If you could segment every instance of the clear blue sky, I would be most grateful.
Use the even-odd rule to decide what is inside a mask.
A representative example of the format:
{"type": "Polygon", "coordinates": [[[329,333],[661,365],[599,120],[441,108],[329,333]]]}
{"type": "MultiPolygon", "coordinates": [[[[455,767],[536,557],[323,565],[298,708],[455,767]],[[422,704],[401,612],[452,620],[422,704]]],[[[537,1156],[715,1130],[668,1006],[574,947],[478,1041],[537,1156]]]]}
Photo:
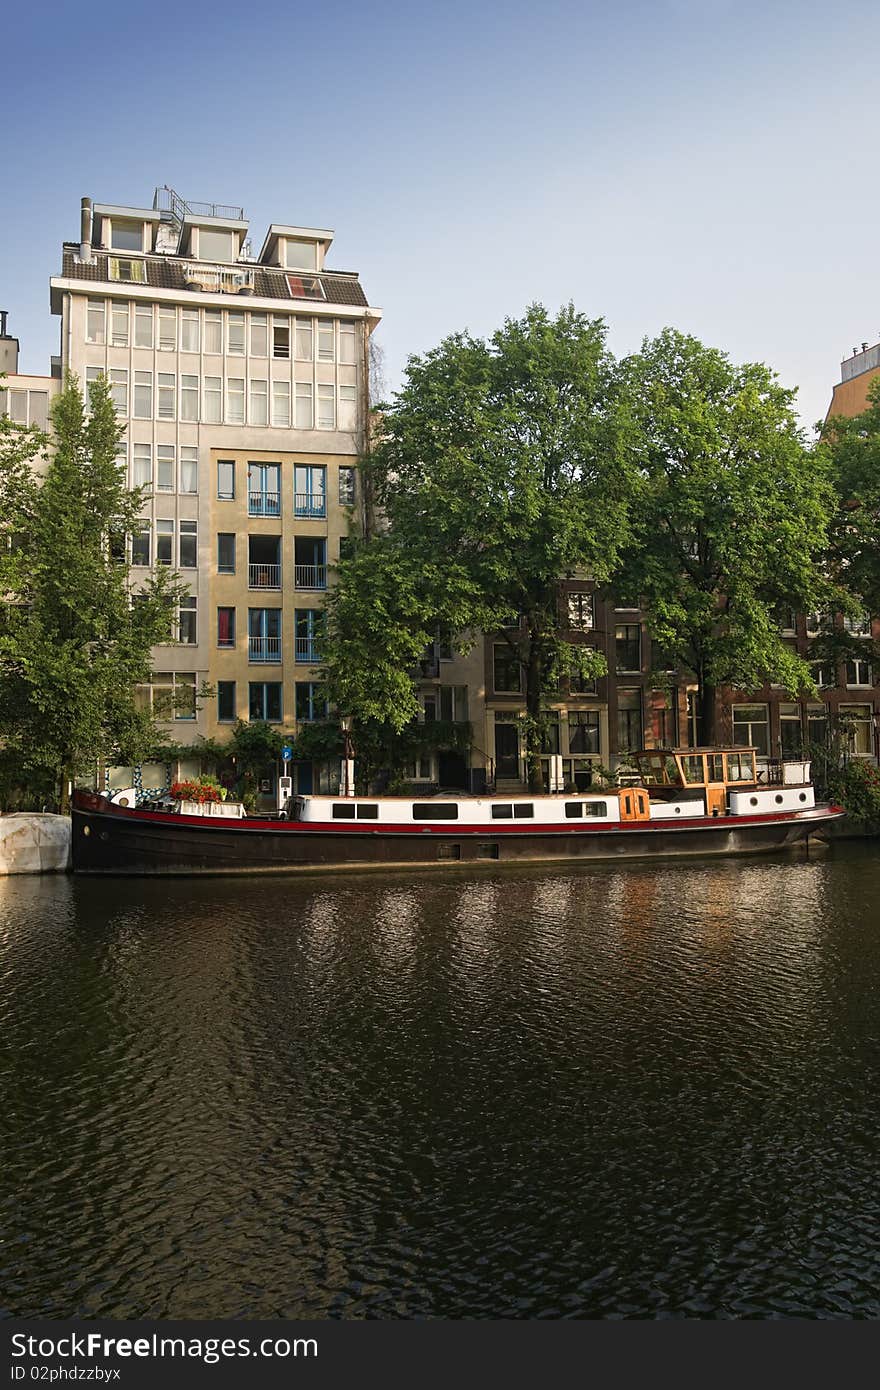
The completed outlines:
{"type": "Polygon", "coordinates": [[[407,358],[461,327],[483,335],[536,299],[554,308],[566,300],[609,323],[611,347],[622,355],[669,323],[745,359],[767,360],[799,393],[801,417],[810,423],[824,414],[841,360],[855,344],[880,338],[878,123],[880,8],[874,0],[835,5],[807,0],[656,0],[444,3],[211,4],[17,4],[4,18],[2,275],[0,298],[22,343],[22,370],[45,371],[59,331],[48,311],[48,276],[59,268],[61,240],[78,238],[79,197],[149,206],[155,184],[168,183],[189,199],[244,204],[257,247],[270,220],[335,228],[329,266],[360,270],[368,297],[386,311],[381,333],[392,387],[407,358]]]}

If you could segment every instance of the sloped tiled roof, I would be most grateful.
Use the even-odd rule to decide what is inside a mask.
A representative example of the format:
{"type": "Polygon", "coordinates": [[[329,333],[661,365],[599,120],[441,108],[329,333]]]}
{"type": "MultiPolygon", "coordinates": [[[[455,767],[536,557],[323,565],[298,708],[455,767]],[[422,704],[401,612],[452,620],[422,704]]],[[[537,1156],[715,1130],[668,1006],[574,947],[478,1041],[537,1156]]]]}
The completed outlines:
{"type": "MultiPolygon", "coordinates": [[[[147,271],[147,282],[150,287],[186,293],[190,290],[184,278],[184,266],[192,264],[191,259],[166,256],[146,256],[145,260],[147,271]]],[[[87,265],[77,260],[78,244],[64,243],[62,274],[64,278],[100,283],[109,282],[108,253],[99,250],[93,251],[93,260],[87,265]]],[[[325,299],[313,301],[351,306],[365,307],[369,303],[355,274],[324,273],[317,276],[323,287],[325,299]]],[[[254,296],[262,298],[288,299],[296,303],[310,302],[291,293],[285,272],[271,267],[250,266],[254,273],[254,296]]]]}

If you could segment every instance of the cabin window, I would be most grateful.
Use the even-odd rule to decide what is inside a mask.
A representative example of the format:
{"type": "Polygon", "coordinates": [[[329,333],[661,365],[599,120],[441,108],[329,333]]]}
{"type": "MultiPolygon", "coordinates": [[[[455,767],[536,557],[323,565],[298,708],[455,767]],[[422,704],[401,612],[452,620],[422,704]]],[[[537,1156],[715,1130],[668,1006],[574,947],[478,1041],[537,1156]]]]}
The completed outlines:
{"type": "Polygon", "coordinates": [[[513,809],[512,804],[491,805],[491,813],[492,819],[513,819],[513,809]]]}
{"type": "Polygon", "coordinates": [[[590,817],[599,818],[607,817],[608,813],[607,801],[589,801],[583,802],[566,803],[566,818],[590,817]]]}
{"type": "Polygon", "coordinates": [[[457,803],[413,803],[412,814],[414,820],[458,820],[459,808],[457,803]]]}
{"type": "Polygon", "coordinates": [[[582,818],[584,813],[584,804],[581,802],[570,802],[565,804],[565,816],[569,819],[575,819],[582,818]]]}
{"type": "Polygon", "coordinates": [[[753,760],[751,754],[727,754],[727,781],[732,782],[751,782],[755,780],[753,760]]]}
{"type": "Polygon", "coordinates": [[[335,803],[332,808],[332,819],[355,819],[356,810],[354,804],[342,803],[335,803]]]}
{"type": "Polygon", "coordinates": [[[698,755],[684,755],[681,760],[685,781],[692,784],[700,784],[704,781],[702,756],[698,755]]]}
{"type": "Polygon", "coordinates": [[[708,776],[709,782],[724,782],[723,754],[712,754],[707,757],[708,776]]]}
{"type": "Polygon", "coordinates": [[[531,803],[514,803],[514,818],[519,819],[534,818],[534,805],[531,803]]]}
{"type": "Polygon", "coordinates": [[[359,804],[357,807],[357,819],[365,819],[378,820],[378,804],[359,804]]]}
{"type": "Polygon", "coordinates": [[[441,841],[437,846],[437,858],[440,860],[460,860],[461,856],[461,846],[457,843],[445,843],[441,841]]]}

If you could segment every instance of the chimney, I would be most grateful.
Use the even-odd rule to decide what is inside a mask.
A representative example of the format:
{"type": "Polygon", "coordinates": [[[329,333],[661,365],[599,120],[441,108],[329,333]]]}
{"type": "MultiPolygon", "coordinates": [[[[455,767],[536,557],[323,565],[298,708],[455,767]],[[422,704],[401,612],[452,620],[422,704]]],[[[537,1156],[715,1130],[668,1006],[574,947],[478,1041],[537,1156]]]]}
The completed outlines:
{"type": "Polygon", "coordinates": [[[0,310],[0,338],[7,338],[7,325],[8,311],[4,310],[0,310]]]}
{"type": "Polygon", "coordinates": [[[88,197],[83,197],[81,201],[81,226],[80,261],[86,264],[91,263],[92,257],[92,200],[88,197]]]}

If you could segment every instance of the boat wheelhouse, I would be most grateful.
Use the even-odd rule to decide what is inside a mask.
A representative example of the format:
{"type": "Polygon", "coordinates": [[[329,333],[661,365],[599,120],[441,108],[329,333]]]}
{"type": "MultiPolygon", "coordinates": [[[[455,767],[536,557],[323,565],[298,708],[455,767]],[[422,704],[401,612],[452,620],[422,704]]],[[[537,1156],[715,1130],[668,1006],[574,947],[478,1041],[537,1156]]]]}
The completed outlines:
{"type": "Polygon", "coordinates": [[[637,770],[630,784],[574,793],[474,796],[439,793],[433,796],[295,796],[280,817],[249,817],[227,805],[222,816],[211,806],[154,804],[119,805],[100,795],[76,793],[73,814],[73,863],[76,872],[117,874],[220,873],[429,865],[441,862],[589,860],[756,853],[808,842],[844,813],[838,806],[816,806],[808,762],[761,769],[754,749],[645,750],[633,756],[637,770]]]}

